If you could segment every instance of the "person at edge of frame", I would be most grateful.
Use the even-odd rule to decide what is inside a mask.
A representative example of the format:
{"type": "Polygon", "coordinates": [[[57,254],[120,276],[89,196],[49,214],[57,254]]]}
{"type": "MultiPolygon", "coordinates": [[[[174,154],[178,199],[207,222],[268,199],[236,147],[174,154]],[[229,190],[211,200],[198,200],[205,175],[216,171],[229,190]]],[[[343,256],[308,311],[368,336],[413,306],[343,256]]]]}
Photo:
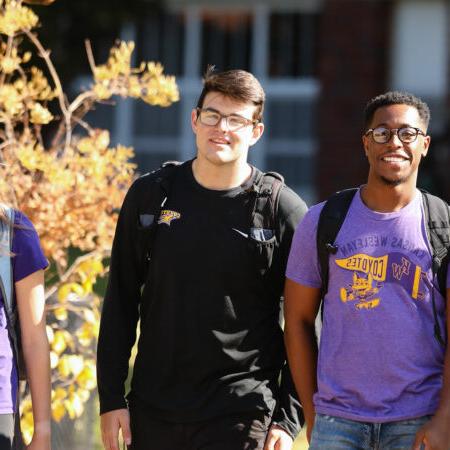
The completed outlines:
{"type": "MultiPolygon", "coordinates": [[[[12,294],[20,321],[20,328],[16,328],[10,321],[5,306],[4,292],[0,293],[0,428],[0,450],[24,449],[24,445],[20,431],[19,396],[19,368],[9,328],[13,328],[21,335],[20,350],[26,370],[26,377],[31,394],[34,429],[32,440],[26,448],[30,450],[51,450],[51,395],[50,352],[46,331],[44,281],[44,271],[49,264],[42,251],[38,236],[32,223],[22,212],[15,210],[12,220],[6,212],[6,208],[3,203],[0,207],[0,235],[4,237],[5,229],[10,228],[12,235],[11,245],[6,239],[1,239],[0,252],[2,257],[10,258],[11,270],[12,294]]],[[[8,281],[2,278],[3,289],[8,289],[8,281]]]]}
{"type": "Polygon", "coordinates": [[[121,210],[114,240],[108,286],[102,313],[97,360],[102,437],[105,450],[117,450],[119,429],[130,450],[257,450],[290,450],[304,419],[287,366],[279,316],[285,269],[293,232],[306,211],[306,205],[293,191],[282,185],[276,216],[276,236],[261,245],[274,245],[273,259],[264,274],[257,272],[249,227],[252,187],[260,171],[247,162],[249,148],[259,140],[264,130],[262,119],[265,94],[258,80],[251,74],[242,70],[215,72],[211,66],[206,73],[202,92],[191,114],[191,125],[196,138],[197,153],[195,158],[175,168],[169,195],[159,218],[143,290],[136,255],[131,252],[136,233],[140,185],[148,177],[157,177],[161,170],[138,179],[130,189],[121,210]],[[140,334],[130,393],[125,401],[124,384],[127,375],[130,350],[135,340],[138,317],[140,320],[140,334]]]}
{"type": "Polygon", "coordinates": [[[446,297],[440,293],[432,273],[431,247],[427,236],[422,194],[416,187],[419,166],[429,149],[430,137],[427,133],[430,117],[429,106],[413,94],[394,91],[378,96],[369,101],[365,109],[365,130],[361,140],[369,165],[368,181],[356,192],[334,244],[337,253],[329,255],[328,289],[323,300],[323,320],[318,349],[314,331],[314,322],[320,306],[322,281],[317,252],[316,236],[319,216],[325,202],[311,207],[294,235],[288,263],[285,291],[285,339],[289,363],[298,394],[304,408],[310,450],[322,449],[445,450],[450,449],[450,352],[434,335],[433,294],[441,330],[449,329],[450,272],[446,274],[446,297]]]}

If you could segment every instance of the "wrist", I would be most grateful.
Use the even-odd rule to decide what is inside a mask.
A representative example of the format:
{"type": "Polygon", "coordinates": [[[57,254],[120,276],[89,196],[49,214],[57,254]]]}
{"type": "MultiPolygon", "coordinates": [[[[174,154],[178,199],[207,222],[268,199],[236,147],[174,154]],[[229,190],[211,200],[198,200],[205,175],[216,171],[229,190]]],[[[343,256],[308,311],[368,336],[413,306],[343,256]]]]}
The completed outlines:
{"type": "Polygon", "coordinates": [[[35,423],[34,426],[34,431],[33,436],[36,436],[42,438],[48,437],[49,439],[51,432],[51,422],[48,420],[44,421],[40,421],[35,423]]]}

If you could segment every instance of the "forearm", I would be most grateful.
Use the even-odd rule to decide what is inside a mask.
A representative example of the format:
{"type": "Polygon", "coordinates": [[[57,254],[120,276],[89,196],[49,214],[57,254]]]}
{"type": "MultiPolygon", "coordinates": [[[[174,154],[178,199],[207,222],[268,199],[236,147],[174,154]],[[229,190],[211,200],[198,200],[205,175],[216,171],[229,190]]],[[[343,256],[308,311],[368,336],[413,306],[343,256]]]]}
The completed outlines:
{"type": "Polygon", "coordinates": [[[136,329],[138,317],[137,310],[132,312],[122,309],[120,300],[117,295],[113,295],[109,290],[109,295],[105,298],[100,325],[100,329],[97,352],[97,380],[101,414],[113,410],[126,408],[125,393],[125,381],[128,375],[128,363],[133,345],[136,337],[136,329]]]}
{"type": "Polygon", "coordinates": [[[446,297],[447,301],[446,312],[447,339],[445,357],[444,362],[443,381],[443,385],[440,396],[440,400],[438,408],[435,415],[441,417],[445,420],[447,424],[450,423],[450,342],[449,344],[450,336],[450,288],[448,288],[446,297]]]}
{"type": "Polygon", "coordinates": [[[49,347],[45,330],[40,331],[42,332],[36,334],[30,342],[23,342],[22,345],[27,372],[32,401],[32,405],[35,434],[44,435],[50,435],[51,406],[51,381],[49,351],[49,347]]]}
{"type": "Polygon", "coordinates": [[[294,383],[303,408],[306,422],[308,427],[312,427],[314,421],[315,411],[313,403],[313,396],[317,389],[317,377],[316,373],[317,367],[317,343],[313,325],[302,322],[291,323],[290,321],[286,323],[285,334],[285,340],[288,359],[294,383]]]}

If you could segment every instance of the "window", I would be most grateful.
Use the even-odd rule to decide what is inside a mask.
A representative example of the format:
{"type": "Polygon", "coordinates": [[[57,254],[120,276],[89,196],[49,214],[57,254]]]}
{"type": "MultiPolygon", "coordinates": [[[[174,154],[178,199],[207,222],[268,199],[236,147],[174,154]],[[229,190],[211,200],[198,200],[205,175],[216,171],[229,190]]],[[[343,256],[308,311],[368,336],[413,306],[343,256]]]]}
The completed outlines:
{"type": "Polygon", "coordinates": [[[318,14],[308,13],[273,13],[270,17],[270,48],[268,72],[271,77],[308,77],[315,76],[316,72],[317,43],[318,25],[318,14]]]}
{"type": "Polygon", "coordinates": [[[184,17],[181,13],[177,14],[166,12],[156,12],[137,25],[137,56],[139,61],[157,61],[162,63],[167,74],[182,75],[184,59],[184,34],[185,30],[184,17]]]}
{"type": "Polygon", "coordinates": [[[252,23],[250,14],[242,14],[213,12],[205,12],[202,17],[202,49],[200,74],[203,74],[208,64],[214,64],[218,70],[239,69],[250,70],[251,29],[252,23]]]}

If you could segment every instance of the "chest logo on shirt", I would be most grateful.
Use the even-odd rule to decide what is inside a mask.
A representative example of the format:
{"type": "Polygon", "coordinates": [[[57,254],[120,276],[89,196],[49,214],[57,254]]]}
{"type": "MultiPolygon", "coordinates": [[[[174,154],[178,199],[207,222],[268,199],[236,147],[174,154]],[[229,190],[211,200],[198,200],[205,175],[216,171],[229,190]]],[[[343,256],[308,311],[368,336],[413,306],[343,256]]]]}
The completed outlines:
{"type": "Polygon", "coordinates": [[[157,223],[160,224],[165,224],[170,227],[172,221],[180,218],[181,214],[175,211],[169,210],[162,210],[161,212],[157,223]]]}
{"type": "Polygon", "coordinates": [[[340,289],[340,298],[343,303],[351,302],[355,301],[355,307],[359,310],[366,309],[373,309],[380,305],[381,300],[379,295],[384,283],[393,283],[401,285],[409,294],[415,300],[423,300],[425,296],[423,283],[428,284],[428,280],[424,271],[417,265],[413,263],[401,253],[395,252],[388,255],[378,257],[374,257],[360,253],[347,258],[339,259],[335,261],[336,265],[342,268],[353,272],[351,283],[340,289]]]}

